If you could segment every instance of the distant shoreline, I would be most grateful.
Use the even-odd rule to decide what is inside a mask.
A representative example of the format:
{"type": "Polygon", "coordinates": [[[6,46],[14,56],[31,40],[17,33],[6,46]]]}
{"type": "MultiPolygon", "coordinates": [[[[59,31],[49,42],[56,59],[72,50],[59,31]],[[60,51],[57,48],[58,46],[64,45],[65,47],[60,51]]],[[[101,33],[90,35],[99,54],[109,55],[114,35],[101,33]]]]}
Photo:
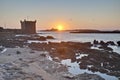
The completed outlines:
{"type": "Polygon", "coordinates": [[[107,34],[112,33],[120,33],[120,31],[118,30],[110,31],[106,31],[94,30],[73,30],[75,31],[70,31],[70,33],[109,33],[107,34]]]}
{"type": "Polygon", "coordinates": [[[73,30],[64,30],[60,31],[54,30],[39,30],[38,33],[39,31],[46,32],[66,32],[66,31],[70,33],[101,33],[112,34],[110,33],[115,34],[117,33],[118,35],[120,32],[120,30],[102,30],[88,29],[75,29],[73,30]]]}

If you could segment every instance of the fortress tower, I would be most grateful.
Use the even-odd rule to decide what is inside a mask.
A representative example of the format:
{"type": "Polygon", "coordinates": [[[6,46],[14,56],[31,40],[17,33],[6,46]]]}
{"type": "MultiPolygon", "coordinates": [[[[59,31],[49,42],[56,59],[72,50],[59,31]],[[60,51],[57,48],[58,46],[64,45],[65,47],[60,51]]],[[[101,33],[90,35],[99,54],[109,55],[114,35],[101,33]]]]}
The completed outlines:
{"type": "Polygon", "coordinates": [[[23,34],[35,34],[36,32],[36,20],[34,21],[29,21],[23,20],[25,21],[20,21],[21,25],[21,29],[23,34]]]}

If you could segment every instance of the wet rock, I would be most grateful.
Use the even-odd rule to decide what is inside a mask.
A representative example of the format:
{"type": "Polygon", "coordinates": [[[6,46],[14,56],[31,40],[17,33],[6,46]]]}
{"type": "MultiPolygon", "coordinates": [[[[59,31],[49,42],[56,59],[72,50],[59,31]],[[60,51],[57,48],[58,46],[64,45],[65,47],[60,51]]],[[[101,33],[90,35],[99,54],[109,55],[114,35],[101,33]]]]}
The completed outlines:
{"type": "Polygon", "coordinates": [[[99,71],[98,68],[97,68],[93,66],[93,67],[87,69],[90,70],[93,72],[95,72],[99,71]]]}
{"type": "Polygon", "coordinates": [[[93,44],[98,44],[99,43],[96,39],[95,41],[94,39],[93,44]]]}
{"type": "Polygon", "coordinates": [[[37,38],[37,40],[44,41],[46,41],[46,37],[42,36],[38,37],[40,38],[37,38]]]}
{"type": "Polygon", "coordinates": [[[112,41],[105,42],[109,45],[114,45],[116,44],[112,41]]]}
{"type": "Polygon", "coordinates": [[[120,72],[118,71],[112,72],[114,71],[110,71],[110,72],[106,74],[110,75],[115,76],[119,78],[120,78],[119,75],[120,77],[120,72]]]}
{"type": "Polygon", "coordinates": [[[46,57],[46,54],[39,54],[41,55],[39,56],[46,57]]]}
{"type": "Polygon", "coordinates": [[[63,74],[63,77],[70,79],[74,79],[75,77],[71,74],[63,74]]]}
{"type": "Polygon", "coordinates": [[[82,63],[79,64],[81,69],[86,69],[87,67],[88,66],[82,63]]]}
{"type": "Polygon", "coordinates": [[[108,73],[108,71],[104,69],[100,68],[102,69],[99,69],[99,72],[104,73],[108,73]]]}
{"type": "Polygon", "coordinates": [[[84,74],[80,74],[76,76],[78,78],[75,80],[105,80],[105,79],[95,74],[82,73],[84,74]]]}
{"type": "Polygon", "coordinates": [[[52,36],[48,36],[45,38],[50,39],[54,39],[54,37],[52,36]]]}
{"type": "Polygon", "coordinates": [[[120,41],[117,41],[118,46],[120,46],[120,41]]]}
{"type": "Polygon", "coordinates": [[[58,57],[54,57],[53,60],[57,62],[60,62],[60,59],[58,57]]]}
{"type": "Polygon", "coordinates": [[[109,47],[105,46],[102,46],[98,48],[103,49],[109,51],[113,51],[113,49],[109,47]]]}
{"type": "Polygon", "coordinates": [[[105,47],[108,45],[103,41],[99,41],[101,42],[99,44],[105,47]]]}
{"type": "Polygon", "coordinates": [[[0,52],[4,50],[4,47],[2,46],[0,46],[0,52]]]}

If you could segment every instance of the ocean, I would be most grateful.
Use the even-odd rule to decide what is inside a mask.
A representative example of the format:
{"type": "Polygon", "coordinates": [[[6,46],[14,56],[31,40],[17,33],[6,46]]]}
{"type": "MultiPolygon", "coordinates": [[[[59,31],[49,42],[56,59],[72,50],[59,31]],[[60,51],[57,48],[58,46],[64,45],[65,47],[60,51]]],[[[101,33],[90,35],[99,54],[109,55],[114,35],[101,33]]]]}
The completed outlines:
{"type": "MultiPolygon", "coordinates": [[[[59,42],[64,41],[65,42],[69,41],[76,42],[89,42],[93,43],[94,40],[102,41],[106,42],[109,41],[113,41],[117,46],[117,41],[120,41],[120,34],[112,34],[108,33],[110,34],[104,33],[69,33],[68,31],[64,32],[51,32],[45,31],[47,32],[43,31],[45,32],[38,32],[39,35],[44,36],[52,36],[56,39],[50,40],[47,41],[55,42],[59,42]]],[[[108,46],[112,48],[114,52],[116,52],[120,54],[120,47],[116,46],[112,46],[110,45],[108,46]]]]}
{"type": "Polygon", "coordinates": [[[95,41],[95,39],[99,41],[101,40],[106,41],[112,41],[117,42],[115,41],[120,41],[120,34],[112,34],[108,33],[110,34],[104,33],[106,34],[102,33],[70,33],[66,31],[67,32],[38,32],[40,35],[47,36],[49,35],[54,37],[57,38],[53,41],[67,41],[82,42],[93,42],[94,39],[95,41]]]}

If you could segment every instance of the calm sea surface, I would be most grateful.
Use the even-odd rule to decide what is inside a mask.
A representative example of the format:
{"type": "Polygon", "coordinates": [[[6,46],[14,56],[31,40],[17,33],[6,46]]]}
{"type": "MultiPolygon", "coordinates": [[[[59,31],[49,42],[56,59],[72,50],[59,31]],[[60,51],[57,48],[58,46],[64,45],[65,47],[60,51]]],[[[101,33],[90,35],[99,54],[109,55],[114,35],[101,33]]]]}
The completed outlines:
{"type": "Polygon", "coordinates": [[[46,36],[50,35],[56,38],[57,39],[53,41],[70,41],[83,42],[91,42],[96,39],[97,40],[101,41],[99,40],[108,41],[112,41],[117,42],[115,41],[120,41],[120,34],[102,34],[96,33],[98,34],[94,33],[76,33],[62,32],[38,32],[43,34],[39,34],[42,35],[46,36]]]}
{"type": "MultiPolygon", "coordinates": [[[[96,38],[96,40],[101,41],[102,40],[106,42],[109,41],[114,41],[115,44],[118,44],[115,42],[120,41],[120,34],[108,34],[104,33],[106,34],[102,33],[103,34],[97,33],[98,34],[94,33],[76,33],[62,32],[39,32],[39,35],[44,36],[52,36],[56,39],[52,40],[48,40],[48,41],[55,42],[59,42],[63,41],[68,42],[66,41],[80,42],[93,42],[96,38]]],[[[116,46],[108,46],[112,48],[114,52],[116,52],[120,54],[120,47],[116,46]]]]}

